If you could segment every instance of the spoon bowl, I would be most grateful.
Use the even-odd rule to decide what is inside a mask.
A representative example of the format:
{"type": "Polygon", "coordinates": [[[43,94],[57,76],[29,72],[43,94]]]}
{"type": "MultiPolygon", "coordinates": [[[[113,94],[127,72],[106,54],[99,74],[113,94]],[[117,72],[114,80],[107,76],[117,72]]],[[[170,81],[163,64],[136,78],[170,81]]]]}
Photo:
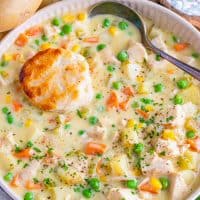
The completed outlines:
{"type": "Polygon", "coordinates": [[[98,3],[91,7],[89,14],[90,17],[93,17],[97,15],[104,14],[108,14],[115,15],[119,17],[123,18],[129,21],[137,27],[141,34],[141,40],[145,47],[151,50],[155,53],[160,55],[163,58],[167,60],[195,78],[200,81],[200,70],[185,63],[168,54],[155,46],[154,46],[148,38],[147,31],[145,24],[142,18],[137,12],[126,6],[120,3],[116,2],[108,1],[110,2],[104,2],[98,3]]]}

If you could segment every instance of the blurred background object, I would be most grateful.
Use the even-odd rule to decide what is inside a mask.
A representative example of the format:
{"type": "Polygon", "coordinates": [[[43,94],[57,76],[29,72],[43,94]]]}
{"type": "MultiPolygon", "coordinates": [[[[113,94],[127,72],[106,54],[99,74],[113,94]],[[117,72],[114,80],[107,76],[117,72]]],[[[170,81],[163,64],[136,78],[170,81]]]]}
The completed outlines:
{"type": "Polygon", "coordinates": [[[167,7],[180,15],[185,18],[191,23],[199,29],[200,29],[200,0],[160,0],[159,2],[163,5],[167,7]]]}
{"type": "Polygon", "coordinates": [[[0,32],[4,32],[14,28],[15,27],[23,22],[31,16],[33,15],[40,5],[42,1],[43,0],[0,0],[0,11],[1,9],[0,16],[0,32]]]}

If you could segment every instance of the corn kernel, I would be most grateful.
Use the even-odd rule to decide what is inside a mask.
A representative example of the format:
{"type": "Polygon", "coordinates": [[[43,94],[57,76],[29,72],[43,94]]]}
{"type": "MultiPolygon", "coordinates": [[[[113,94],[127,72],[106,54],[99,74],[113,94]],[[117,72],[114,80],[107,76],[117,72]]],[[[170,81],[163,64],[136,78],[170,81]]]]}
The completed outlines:
{"type": "Polygon", "coordinates": [[[67,58],[71,58],[72,56],[72,55],[71,51],[67,51],[69,50],[65,51],[64,57],[67,58]]]}
{"type": "Polygon", "coordinates": [[[56,35],[53,35],[52,41],[55,42],[59,39],[59,37],[56,33],[56,35]]]}
{"type": "Polygon", "coordinates": [[[113,26],[112,25],[109,29],[109,33],[113,36],[115,36],[117,33],[117,27],[113,26]]]}
{"type": "Polygon", "coordinates": [[[145,87],[144,84],[140,84],[138,87],[138,93],[141,94],[148,94],[148,92],[147,92],[145,87]]]}
{"type": "Polygon", "coordinates": [[[100,176],[99,179],[100,177],[100,181],[105,182],[107,182],[107,177],[105,176],[100,176]]]}
{"type": "Polygon", "coordinates": [[[145,123],[138,123],[137,128],[140,129],[144,127],[145,127],[145,123]]]}
{"type": "Polygon", "coordinates": [[[0,75],[4,78],[8,77],[9,74],[5,71],[0,71],[0,75]]]}
{"type": "Polygon", "coordinates": [[[153,111],[154,111],[154,107],[151,105],[146,105],[145,108],[145,110],[150,111],[148,112],[153,111]]]}
{"type": "Polygon", "coordinates": [[[141,83],[144,82],[144,77],[142,76],[137,76],[137,82],[141,83]]]}
{"type": "Polygon", "coordinates": [[[76,36],[79,37],[83,36],[84,34],[84,30],[83,29],[80,29],[76,30],[76,36]]]}
{"type": "Polygon", "coordinates": [[[10,95],[6,95],[5,98],[5,102],[7,103],[11,103],[12,101],[12,96],[10,95]]]}
{"type": "Polygon", "coordinates": [[[87,19],[87,13],[79,13],[77,17],[78,20],[83,21],[87,19]]]}
{"type": "Polygon", "coordinates": [[[167,130],[164,130],[162,135],[163,139],[165,139],[168,140],[166,139],[176,140],[176,137],[174,131],[170,129],[165,129],[167,130]]]}
{"type": "Polygon", "coordinates": [[[133,119],[129,119],[126,126],[128,128],[134,128],[135,123],[133,119]]]}
{"type": "Polygon", "coordinates": [[[185,122],[184,126],[186,130],[191,130],[196,131],[196,128],[194,123],[192,122],[194,122],[192,118],[187,118],[185,122]]]}
{"type": "Polygon", "coordinates": [[[45,50],[51,47],[51,44],[49,43],[43,43],[41,46],[41,50],[45,50]]]}
{"type": "Polygon", "coordinates": [[[133,176],[136,176],[137,177],[142,175],[142,173],[140,169],[137,168],[133,169],[132,173],[133,171],[133,176]]]}
{"type": "Polygon", "coordinates": [[[72,23],[76,20],[76,16],[73,14],[67,14],[63,16],[62,19],[64,23],[72,23]]]}
{"type": "Polygon", "coordinates": [[[181,170],[192,170],[196,168],[196,163],[194,158],[193,157],[192,153],[188,151],[186,151],[183,156],[180,156],[178,162],[179,166],[181,170]]]}
{"type": "Polygon", "coordinates": [[[25,127],[30,127],[32,125],[33,121],[31,119],[27,119],[25,122],[25,127]]]}
{"type": "Polygon", "coordinates": [[[11,61],[12,59],[12,55],[8,54],[4,54],[3,56],[3,60],[7,62],[11,61]]]}
{"type": "Polygon", "coordinates": [[[74,45],[72,48],[73,53],[74,52],[78,52],[80,50],[80,46],[78,45],[74,45]]]}
{"type": "Polygon", "coordinates": [[[162,188],[162,184],[160,183],[159,179],[158,179],[154,177],[153,176],[150,180],[150,184],[155,188],[158,190],[160,190],[162,188]]]}

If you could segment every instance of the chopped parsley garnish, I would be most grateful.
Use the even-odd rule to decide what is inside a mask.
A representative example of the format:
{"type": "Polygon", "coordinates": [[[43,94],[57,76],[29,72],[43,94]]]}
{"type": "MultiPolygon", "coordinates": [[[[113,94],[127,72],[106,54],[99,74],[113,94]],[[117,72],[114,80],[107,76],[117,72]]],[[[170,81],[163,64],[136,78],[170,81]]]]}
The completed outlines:
{"type": "Polygon", "coordinates": [[[153,100],[148,98],[144,98],[140,99],[141,102],[145,104],[152,104],[153,102],[153,100]]]}
{"type": "Polygon", "coordinates": [[[41,151],[39,148],[35,147],[33,147],[34,151],[37,151],[35,152],[40,153],[41,151]]]}
{"type": "Polygon", "coordinates": [[[168,122],[174,119],[174,117],[172,116],[170,116],[166,118],[166,122],[168,122]]]}

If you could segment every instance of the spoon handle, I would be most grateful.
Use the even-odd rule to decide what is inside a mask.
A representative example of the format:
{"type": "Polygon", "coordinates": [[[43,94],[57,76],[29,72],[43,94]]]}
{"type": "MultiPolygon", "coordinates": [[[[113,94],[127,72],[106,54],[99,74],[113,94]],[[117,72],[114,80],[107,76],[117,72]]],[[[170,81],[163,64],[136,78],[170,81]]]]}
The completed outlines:
{"type": "Polygon", "coordinates": [[[153,51],[158,54],[163,58],[167,60],[178,67],[192,76],[196,79],[200,81],[200,69],[195,68],[177,59],[170,55],[159,49],[153,45],[151,44],[150,46],[153,51]]]}

